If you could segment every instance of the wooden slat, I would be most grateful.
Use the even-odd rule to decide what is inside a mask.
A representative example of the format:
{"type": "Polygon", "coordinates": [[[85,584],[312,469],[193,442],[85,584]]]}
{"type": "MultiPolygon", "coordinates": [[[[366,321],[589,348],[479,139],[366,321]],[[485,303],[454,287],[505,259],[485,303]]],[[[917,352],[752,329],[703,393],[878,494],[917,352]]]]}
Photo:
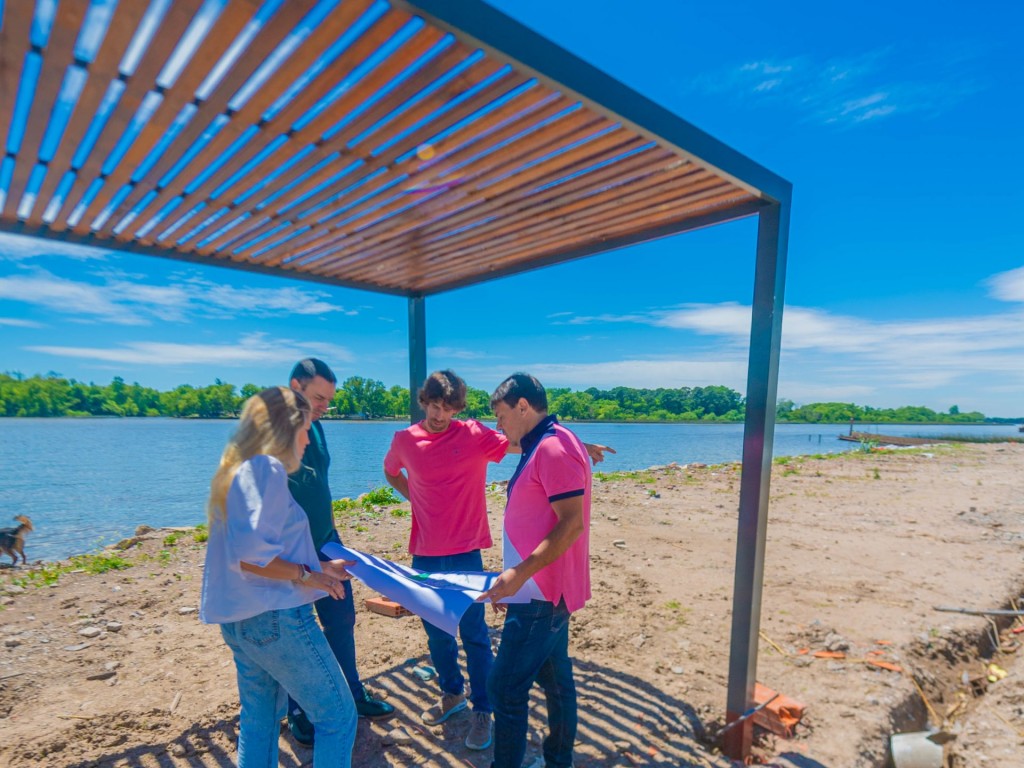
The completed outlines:
{"type": "Polygon", "coordinates": [[[475,238],[441,242],[435,250],[435,258],[443,263],[438,277],[445,277],[445,269],[462,270],[467,262],[478,257],[479,250],[483,249],[490,253],[508,243],[538,242],[544,239],[548,233],[572,222],[577,226],[587,226],[591,223],[607,224],[613,217],[653,210],[663,205],[676,207],[680,197],[690,202],[721,193],[723,181],[717,177],[704,173],[698,175],[699,179],[690,185],[684,195],[671,179],[663,180],[656,186],[631,195],[605,196],[601,199],[592,199],[589,204],[560,208],[555,216],[539,219],[537,223],[524,222],[503,227],[485,240],[475,238]]]}
{"type": "MultiPolygon", "coordinates": [[[[469,147],[479,148],[478,138],[482,134],[498,132],[496,127],[516,116],[515,122],[522,124],[528,119],[538,120],[541,114],[554,114],[558,108],[550,108],[553,95],[531,91],[515,99],[477,121],[444,138],[432,147],[442,160],[420,160],[414,157],[408,159],[403,170],[409,177],[404,186],[413,189],[421,185],[430,186],[440,179],[456,164],[469,147]],[[460,141],[466,142],[461,146],[453,146],[460,141]],[[540,109],[547,104],[548,110],[540,109]]],[[[374,213],[379,216],[407,205],[416,198],[410,197],[403,200],[391,203],[383,210],[374,213]]],[[[343,227],[345,231],[350,232],[363,226],[354,224],[343,227]]],[[[325,193],[318,196],[321,201],[329,198],[325,193]]],[[[308,203],[314,205],[314,199],[308,203]]],[[[331,231],[338,229],[332,226],[331,231]]]]}
{"type": "MultiPolygon", "coordinates": [[[[508,131],[515,132],[522,129],[520,124],[530,119],[542,119],[564,108],[564,103],[550,95],[532,92],[514,100],[475,123],[473,127],[486,134],[503,134],[508,131]],[[514,125],[501,126],[501,122],[509,120],[510,115],[518,115],[514,125]]],[[[463,147],[449,148],[456,138],[469,131],[465,128],[458,133],[447,137],[439,144],[439,152],[449,151],[453,153],[444,168],[453,164],[457,155],[463,147]]],[[[414,175],[422,169],[428,168],[432,174],[435,169],[430,167],[431,161],[412,160],[410,174],[414,175]]],[[[400,200],[392,203],[374,214],[380,216],[409,204],[409,200],[400,200]]],[[[467,146],[478,149],[477,136],[473,135],[468,140],[467,146]]],[[[282,258],[297,247],[295,243],[288,243],[282,258]]],[[[355,225],[343,227],[346,231],[353,229],[355,225]]]]}
{"type": "MultiPolygon", "coordinates": [[[[49,170],[39,193],[37,204],[28,220],[28,225],[41,226],[43,213],[50,202],[62,177],[70,169],[73,157],[93,120],[111,81],[117,78],[120,62],[147,8],[146,3],[119,3],[95,60],[89,68],[89,76],[69,121],[65,134],[51,163],[49,170]]],[[[62,211],[66,213],[70,210],[65,201],[62,211]]]]}
{"type": "MultiPolygon", "coordinates": [[[[484,247],[476,243],[468,244],[461,242],[452,244],[444,240],[432,244],[417,242],[422,251],[421,260],[425,263],[436,264],[434,271],[446,277],[449,264],[459,272],[464,271],[466,265],[479,260],[479,253],[481,246],[490,254],[503,243],[537,243],[551,229],[557,230],[573,222],[578,226],[590,221],[607,222],[610,216],[621,216],[625,213],[631,214],[649,207],[651,199],[657,204],[679,198],[679,190],[673,187],[670,180],[661,181],[659,195],[639,195],[634,199],[639,207],[631,207],[612,196],[607,197],[601,205],[578,206],[572,211],[559,211],[558,215],[538,219],[536,224],[526,224],[511,228],[500,236],[491,237],[484,247]]],[[[721,188],[723,181],[700,171],[696,174],[704,180],[703,184],[692,184],[689,197],[691,201],[701,195],[712,193],[721,188]]],[[[371,279],[373,272],[360,263],[359,268],[342,272],[347,279],[371,279]]],[[[391,254],[391,262],[400,261],[400,254],[391,254]]]]}
{"type": "MultiPolygon", "coordinates": [[[[371,161],[359,171],[364,178],[371,173],[381,168],[391,168],[396,172],[389,178],[379,177],[367,187],[380,188],[393,181],[399,170],[394,165],[395,159],[414,148],[417,143],[416,137],[408,137],[371,161]]],[[[437,118],[435,122],[441,122],[446,126],[456,123],[478,110],[483,105],[479,102],[488,102],[521,85],[514,80],[504,84],[498,93],[480,94],[469,101],[465,102],[453,111],[437,118]]],[[[335,211],[345,210],[343,221],[361,217],[364,212],[374,209],[382,201],[370,198],[354,208],[346,210],[347,203],[338,206],[335,211]]],[[[318,230],[328,237],[331,230],[337,229],[339,225],[326,223],[318,230]]],[[[287,252],[282,250],[267,263],[278,263],[286,256],[287,252]]],[[[320,211],[317,215],[321,218],[332,213],[328,209],[327,213],[320,211]]],[[[358,190],[360,196],[366,195],[363,187],[358,190]]],[[[318,196],[327,199],[325,193],[318,196]]],[[[430,133],[440,129],[431,129],[430,133]]],[[[389,190],[388,194],[395,194],[389,190]]]]}
{"type": "MultiPolygon", "coordinates": [[[[750,194],[722,180],[720,187],[695,194],[689,206],[671,208],[639,218],[635,214],[647,208],[645,203],[628,207],[609,218],[578,221],[575,217],[562,222],[547,222],[548,236],[535,237],[525,242],[512,240],[502,248],[488,248],[486,260],[492,270],[501,269],[509,265],[538,258],[542,255],[549,256],[578,247],[583,243],[620,237],[669,222],[685,220],[698,211],[702,213],[721,207],[730,207],[743,200],[751,199],[750,194]]],[[[439,260],[443,260],[443,267],[423,271],[417,280],[429,277],[431,284],[441,285],[475,273],[475,266],[480,262],[480,253],[474,249],[458,257],[452,254],[423,259],[428,266],[439,260]]]]}
{"type": "MultiPolygon", "coordinates": [[[[534,166],[511,175],[499,182],[491,182],[512,169],[517,169],[555,150],[569,146],[583,135],[593,132],[601,126],[601,120],[590,113],[578,112],[546,127],[531,136],[533,140],[524,154],[515,155],[510,152],[503,157],[501,162],[495,162],[493,158],[479,158],[474,165],[487,169],[486,174],[472,180],[472,184],[463,184],[459,189],[464,202],[457,211],[436,217],[419,230],[419,235],[435,226],[455,227],[477,218],[477,212],[471,209],[522,185],[535,183],[546,174],[555,177],[558,170],[569,166],[583,153],[594,151],[594,147],[588,144],[557,156],[551,162],[534,166]]],[[[376,256],[379,251],[362,244],[358,255],[361,261],[368,261],[376,256]]],[[[384,244],[383,249],[404,248],[404,242],[390,245],[384,244]]],[[[597,140],[599,146],[610,140],[607,136],[597,140]]],[[[622,140],[621,128],[617,138],[611,141],[622,140]]]]}
{"type": "MultiPolygon", "coordinates": [[[[471,190],[488,178],[498,175],[508,168],[542,155],[557,147],[572,141],[575,134],[596,123],[596,117],[580,112],[567,116],[534,132],[530,136],[536,147],[525,155],[516,156],[510,151],[506,153],[501,162],[496,162],[493,157],[485,156],[477,158],[474,162],[458,171],[463,181],[460,186],[444,194],[445,213],[423,221],[421,226],[427,226],[440,218],[445,218],[466,207],[466,199],[476,197],[471,190]]],[[[332,232],[322,245],[331,244],[345,235],[337,235],[332,232]]],[[[315,246],[303,250],[300,255],[304,257],[315,252],[315,246]]]]}
{"type": "MultiPolygon", "coordinates": [[[[442,183],[455,172],[454,168],[472,158],[477,159],[458,170],[458,179],[476,179],[488,169],[492,170],[493,161],[485,159],[494,148],[503,142],[551,118],[571,104],[565,98],[537,89],[505,106],[513,108],[508,115],[496,111],[492,124],[479,126],[479,132],[468,136],[462,131],[447,138],[438,145],[438,159],[415,162],[410,183],[411,188],[442,183]],[[457,140],[464,142],[456,146],[449,146],[457,140]]],[[[408,223],[394,222],[388,228],[394,237],[402,235],[407,227],[420,227],[429,225],[433,220],[423,217],[423,211],[414,206],[408,223]]],[[[369,242],[374,236],[374,229],[364,229],[362,225],[342,229],[344,236],[354,236],[358,231],[358,242],[369,242]]],[[[446,194],[446,201],[430,200],[432,209],[443,208],[451,215],[463,207],[446,194]]]]}
{"type": "MultiPolygon", "coordinates": [[[[347,142],[357,134],[349,127],[326,142],[313,141],[304,144],[293,140],[288,158],[310,144],[315,146],[314,151],[279,180],[279,185],[283,187],[301,177],[317,164],[341,151],[351,161],[359,157],[346,149],[347,142]]],[[[332,111],[335,116],[319,119],[304,129],[303,135],[318,136],[336,121],[336,116],[356,107],[359,103],[349,94],[337,103],[332,111]]],[[[334,169],[322,169],[320,173],[310,176],[274,205],[280,207],[300,197],[334,172],[334,169]]],[[[403,87],[367,111],[379,120],[404,102],[405,91],[403,87]]],[[[445,53],[435,62],[436,66],[448,68],[469,55],[464,49],[456,48],[445,53]]],[[[254,196],[238,207],[242,211],[251,211],[266,200],[267,196],[260,197],[254,196]]],[[[431,74],[427,72],[413,76],[410,80],[422,86],[427,84],[436,77],[436,73],[431,74]]],[[[214,242],[209,246],[213,249],[223,247],[223,242],[214,242]]],[[[228,190],[225,196],[231,196],[234,190],[228,190]]],[[[352,183],[350,179],[345,182],[345,187],[352,183]]]]}
{"type": "MultiPolygon", "coordinates": [[[[131,176],[163,137],[184,106],[194,100],[196,90],[256,13],[257,7],[253,4],[236,0],[225,7],[189,61],[181,71],[173,86],[163,94],[163,100],[109,177],[91,207],[97,213],[103,210],[118,191],[131,180],[131,176]]],[[[100,236],[113,236],[113,229],[125,213],[132,208],[142,192],[137,187],[113,212],[104,225],[96,232],[100,236]]],[[[220,111],[208,101],[201,106],[189,125],[200,122],[204,126],[220,111]]],[[[294,3],[300,8],[307,0],[294,3]]],[[[238,62],[225,80],[239,67],[238,62]]],[[[280,12],[293,6],[289,2],[280,12]]],[[[147,176],[152,177],[152,168],[147,176]]]]}
{"type": "MultiPolygon", "coordinates": [[[[345,162],[353,162],[358,157],[347,151],[346,145],[351,137],[355,135],[349,126],[346,130],[331,138],[331,140],[317,145],[312,153],[282,178],[283,185],[303,176],[310,168],[340,152],[346,158],[345,162]]],[[[290,190],[288,195],[273,204],[280,209],[297,200],[333,173],[335,169],[326,168],[309,176],[290,190]]],[[[445,53],[442,60],[438,60],[438,66],[453,67],[459,58],[463,58],[469,53],[456,50],[445,53]]],[[[371,112],[383,118],[401,102],[393,103],[388,99],[377,105],[371,112]]],[[[244,204],[245,208],[251,210],[262,203],[266,198],[259,199],[255,197],[244,204]]],[[[345,179],[341,188],[353,183],[354,177],[345,179]]],[[[339,112],[343,114],[348,106],[344,104],[339,104],[339,112]]],[[[210,248],[222,248],[221,243],[212,243],[210,248]]],[[[416,78],[420,85],[427,85],[419,79],[427,75],[422,75],[416,78]]]]}
{"type": "MultiPolygon", "coordinates": [[[[312,65],[325,49],[334,43],[347,29],[365,4],[361,3],[343,7],[343,12],[331,14],[306,40],[302,46],[268,78],[264,85],[194,159],[192,165],[200,170],[216,159],[246,130],[259,123],[265,110],[312,65]]],[[[261,135],[240,152],[200,189],[188,196],[189,203],[181,209],[186,210],[205,198],[213,188],[243,165],[282,132],[287,131],[286,114],[281,113],[264,126],[261,135]]],[[[192,144],[208,124],[209,120],[194,127],[175,144],[175,152],[158,165],[158,171],[150,175],[145,188],[152,186],[192,144]]],[[[370,29],[369,39],[379,45],[388,38],[404,19],[403,14],[388,14],[390,22],[382,26],[380,21],[370,29]]],[[[165,200],[180,195],[192,179],[191,175],[181,174],[168,184],[162,195],[165,200]]],[[[327,82],[332,85],[339,81],[335,67],[320,74],[316,82],[319,89],[327,82]]],[[[158,205],[154,202],[140,213],[139,220],[144,223],[155,213],[158,205]]],[[[308,107],[314,103],[314,91],[306,90],[298,99],[308,107]]],[[[231,90],[223,89],[223,102],[213,106],[226,106],[237,87],[231,90]]],[[[261,63],[258,58],[253,61],[252,72],[261,63]]],[[[283,162],[287,156],[274,157],[274,162],[283,162]]],[[[161,231],[173,222],[162,222],[161,231]]],[[[280,31],[291,32],[294,24],[280,31]]],[[[229,189],[224,198],[227,202],[231,197],[229,189]]],[[[298,136],[293,136],[292,143],[298,143],[298,136]]],[[[287,115],[295,114],[293,108],[287,115]]]]}
{"type": "MultiPolygon", "coordinates": [[[[192,161],[192,166],[200,171],[222,155],[243,132],[260,123],[265,110],[314,63],[323,50],[335,42],[372,0],[359,0],[343,5],[341,10],[331,14],[269,78],[192,161]]],[[[224,113],[231,98],[302,19],[313,3],[307,0],[302,5],[287,3],[254,40],[204,106],[202,112],[178,138],[162,159],[138,186],[132,197],[136,201],[156,187],[158,181],[189,149],[216,116],[224,113]]],[[[188,210],[226,177],[234,172],[287,128],[285,111],[263,125],[261,133],[239,152],[200,189],[193,192],[180,210],[188,210]]],[[[139,226],[145,224],[165,202],[181,194],[196,173],[182,173],[162,190],[160,197],[140,212],[138,218],[139,226]]],[[[297,101],[312,100],[324,81],[332,76],[330,71],[323,73],[298,96],[297,101]]],[[[173,219],[161,223],[160,232],[173,223],[173,219]]],[[[151,235],[143,238],[142,242],[153,242],[151,235]]]]}
{"type": "MultiPolygon", "coordinates": [[[[462,235],[469,237],[475,222],[484,222],[494,214],[500,212],[502,220],[510,213],[510,206],[517,206],[520,195],[518,186],[503,194],[493,194],[494,186],[486,187],[458,210],[443,219],[437,218],[419,229],[416,234],[417,242],[431,242],[434,238],[447,236],[447,232],[456,229],[463,230],[462,235]]],[[[568,175],[570,169],[564,166],[536,166],[545,170],[542,177],[521,179],[528,187],[537,186],[554,181],[561,176],[568,175]]],[[[364,242],[359,249],[364,252],[369,244],[364,242]]],[[[644,142],[635,139],[638,147],[644,142]]],[[[583,165],[594,164],[588,160],[583,165]]],[[[384,241],[385,250],[389,247],[384,241]]]]}
{"type": "MultiPolygon", "coordinates": [[[[392,167],[395,159],[417,145],[417,138],[413,135],[401,141],[376,157],[365,156],[366,164],[357,171],[355,175],[344,182],[346,187],[364,178],[382,168],[392,167]]],[[[437,124],[442,123],[446,126],[458,121],[480,108],[481,101],[493,99],[496,94],[491,92],[484,92],[471,99],[464,102],[453,110],[436,118],[428,125],[424,127],[425,132],[432,133],[441,129],[437,124]]],[[[435,107],[434,98],[441,99],[440,94],[433,94],[430,100],[425,100],[425,105],[417,105],[416,109],[398,117],[393,125],[393,133],[399,133],[419,119],[421,111],[428,113],[435,107]]],[[[474,69],[474,77],[467,80],[467,85],[486,79],[491,73],[486,66],[474,69]]],[[[503,81],[501,92],[518,84],[513,76],[507,83],[503,81]]],[[[344,136],[336,137],[322,148],[326,149],[337,140],[343,143],[348,137],[347,130],[344,136]]],[[[282,202],[297,198],[299,194],[298,190],[293,190],[282,202]]],[[[233,248],[235,255],[242,252],[237,248],[233,248]]]]}
{"type": "MultiPolygon", "coordinates": [[[[20,80],[26,53],[29,49],[30,32],[33,14],[33,6],[28,3],[16,3],[8,2],[4,4],[2,24],[0,28],[0,157],[6,154],[8,136],[17,98],[20,80]]],[[[6,218],[4,211],[10,211],[12,221],[19,201],[8,194],[6,204],[0,208],[0,217],[6,218]]],[[[32,163],[22,157],[21,162],[32,163]]]]}
{"type": "MultiPolygon", "coordinates": [[[[665,151],[652,150],[648,153],[656,156],[637,155],[633,157],[626,168],[616,164],[603,168],[599,173],[544,192],[542,196],[525,197],[515,201],[493,201],[494,208],[500,206],[501,216],[478,226],[460,231],[454,237],[447,234],[451,227],[420,241],[423,245],[443,241],[448,248],[457,243],[464,245],[478,245],[511,231],[517,231],[525,223],[528,227],[548,216],[560,218],[579,209],[591,207],[606,201],[624,202],[637,194],[667,183],[677,183],[678,177],[670,176],[665,168],[666,160],[673,163],[685,162],[665,151]]],[[[702,173],[696,166],[689,164],[690,174],[702,173]]],[[[486,216],[477,219],[484,222],[486,216]]]]}
{"type": "Polygon", "coordinates": [[[26,130],[18,156],[18,160],[8,193],[6,209],[14,216],[24,193],[30,174],[38,161],[40,146],[67,68],[74,60],[74,45],[79,33],[87,4],[72,3],[59,6],[43,58],[43,64],[28,119],[26,130]]]}
{"type": "MultiPolygon", "coordinates": [[[[382,38],[389,37],[408,21],[390,14],[374,28],[375,35],[371,37],[365,36],[348,49],[335,66],[333,72],[343,71],[347,73],[363,62],[379,45],[382,38]]],[[[341,96],[322,116],[292,136],[293,151],[300,150],[304,147],[320,143],[320,135],[342,115],[355,108],[360,100],[350,92],[341,96]]],[[[281,126],[290,126],[320,99],[343,79],[336,76],[329,78],[321,78],[321,93],[311,92],[312,98],[304,97],[296,99],[282,114],[281,126]]],[[[374,90],[384,86],[409,63],[393,55],[360,81],[361,86],[374,90]]],[[[405,59],[415,58],[430,49],[443,36],[439,31],[426,28],[406,41],[401,50],[405,59]]],[[[327,169],[311,183],[306,182],[291,194],[296,199],[320,182],[321,178],[333,173],[338,169],[327,169]]],[[[204,196],[215,188],[214,179],[196,194],[204,196]]],[[[240,182],[225,191],[224,198],[231,198],[233,190],[241,186],[240,182]]],[[[260,203],[260,198],[256,198],[249,204],[254,207],[260,203]]],[[[257,153],[251,152],[240,166],[257,153]]],[[[313,153],[329,157],[331,152],[313,153]]],[[[339,143],[332,142],[331,147],[339,143]]],[[[226,178],[231,174],[222,174],[226,178]]]]}
{"type": "MultiPolygon", "coordinates": [[[[50,227],[56,231],[63,231],[68,228],[67,218],[82,199],[91,182],[100,176],[102,166],[110,152],[120,139],[145,96],[153,87],[157,76],[201,4],[202,0],[176,0],[171,5],[132,77],[128,80],[126,89],[81,171],[74,188],[69,195],[60,215],[50,227]]],[[[97,211],[91,206],[74,230],[80,234],[87,234],[91,223],[97,211]]]]}
{"type": "MultiPolygon", "coordinates": [[[[409,41],[403,49],[406,56],[414,58],[425,52],[437,42],[442,35],[437,31],[428,31],[419,34],[409,41]]],[[[375,88],[382,87],[399,73],[402,62],[395,57],[388,61],[392,66],[378,67],[368,79],[373,79],[375,88]]],[[[323,178],[337,172],[338,168],[326,168],[321,173],[305,182],[293,192],[292,197],[297,200],[309,190],[315,188],[323,178]]],[[[212,179],[196,193],[196,197],[205,198],[214,189],[216,184],[231,175],[223,171],[217,179],[212,179]]],[[[295,108],[283,124],[288,125],[314,104],[317,99],[311,99],[308,104],[302,104],[295,108]]],[[[337,120],[337,113],[344,114],[345,108],[342,104],[341,107],[330,111],[334,114],[331,120],[337,120]]],[[[247,153],[238,166],[248,161],[256,152],[247,153]]],[[[357,47],[349,50],[360,59],[364,58],[357,47]]],[[[335,86],[336,82],[326,81],[324,92],[335,86]]],[[[197,233],[195,238],[201,238],[204,233],[197,233]]],[[[224,197],[230,199],[229,189],[224,197]]],[[[315,201],[310,201],[308,205],[314,205],[315,201]]],[[[256,205],[259,201],[253,201],[252,206],[256,205]]],[[[368,54],[373,50],[364,50],[368,54]]]]}
{"type": "MultiPolygon", "coordinates": [[[[300,178],[316,165],[340,152],[344,152],[345,144],[352,133],[347,130],[327,142],[312,142],[313,152],[281,177],[276,185],[284,187],[300,178]]],[[[275,201],[274,206],[279,209],[300,198],[338,169],[324,168],[320,172],[311,175],[289,191],[288,196],[275,201]]],[[[238,232],[230,231],[201,249],[201,253],[212,253],[230,243],[232,247],[240,242],[238,232]]],[[[311,144],[301,143],[294,139],[283,149],[278,163],[282,165],[311,144]]],[[[233,211],[234,215],[253,212],[257,206],[264,204],[269,195],[251,197],[233,211]]],[[[242,180],[224,192],[224,199],[231,199],[247,192],[252,184],[249,180],[242,180]]],[[[346,110],[353,109],[356,103],[348,104],[343,97],[332,114],[345,114],[346,110]]],[[[383,116],[395,106],[385,99],[383,105],[379,103],[373,111],[383,116]]],[[[252,226],[244,235],[258,237],[257,227],[252,226]]],[[[355,157],[348,153],[346,162],[353,162],[355,157]]],[[[351,178],[343,183],[350,184],[351,178]]]]}

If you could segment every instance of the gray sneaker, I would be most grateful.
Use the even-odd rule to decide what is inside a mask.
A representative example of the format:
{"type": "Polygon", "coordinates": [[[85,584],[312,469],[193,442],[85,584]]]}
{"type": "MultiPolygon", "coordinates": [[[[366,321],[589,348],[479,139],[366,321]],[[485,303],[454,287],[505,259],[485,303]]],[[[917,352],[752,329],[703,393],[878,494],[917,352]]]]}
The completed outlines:
{"type": "Polygon", "coordinates": [[[492,740],[492,716],[490,712],[474,711],[472,714],[472,721],[470,729],[465,740],[465,745],[468,749],[475,750],[484,750],[491,746],[492,740]]]}
{"type": "Polygon", "coordinates": [[[445,722],[451,715],[466,709],[467,705],[464,693],[454,694],[444,693],[439,702],[432,707],[421,714],[421,719],[426,723],[430,725],[436,725],[445,722]]]}

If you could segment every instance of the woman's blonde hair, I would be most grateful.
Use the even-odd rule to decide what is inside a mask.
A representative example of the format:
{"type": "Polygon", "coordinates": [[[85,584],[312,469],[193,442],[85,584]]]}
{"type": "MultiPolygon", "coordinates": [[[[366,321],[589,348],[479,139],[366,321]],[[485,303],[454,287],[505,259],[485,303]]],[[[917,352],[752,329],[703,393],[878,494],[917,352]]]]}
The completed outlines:
{"type": "Polygon", "coordinates": [[[285,387],[270,387],[251,397],[244,405],[237,430],[229,440],[221,458],[219,466],[211,482],[211,490],[207,508],[208,521],[210,525],[224,517],[227,494],[240,465],[248,459],[261,454],[272,456],[280,460],[290,474],[299,468],[301,458],[296,451],[296,439],[299,431],[309,427],[310,405],[302,394],[285,387]]]}

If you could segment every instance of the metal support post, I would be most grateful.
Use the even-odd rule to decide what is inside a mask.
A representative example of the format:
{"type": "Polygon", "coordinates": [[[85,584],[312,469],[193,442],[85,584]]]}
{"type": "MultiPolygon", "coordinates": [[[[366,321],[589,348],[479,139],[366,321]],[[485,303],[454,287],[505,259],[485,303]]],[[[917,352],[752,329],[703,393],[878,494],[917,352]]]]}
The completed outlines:
{"type": "MultiPolygon", "coordinates": [[[[748,370],[747,392],[738,524],[726,716],[727,724],[736,721],[753,706],[757,659],[769,494],[784,294],[789,215],[789,199],[762,209],[759,219],[748,370]]],[[[723,735],[723,751],[728,757],[741,760],[750,755],[753,721],[747,719],[723,735]]]]}
{"type": "Polygon", "coordinates": [[[410,424],[415,424],[423,418],[424,414],[418,403],[417,393],[426,377],[425,299],[423,295],[410,296],[408,300],[409,346],[409,402],[410,424]]]}

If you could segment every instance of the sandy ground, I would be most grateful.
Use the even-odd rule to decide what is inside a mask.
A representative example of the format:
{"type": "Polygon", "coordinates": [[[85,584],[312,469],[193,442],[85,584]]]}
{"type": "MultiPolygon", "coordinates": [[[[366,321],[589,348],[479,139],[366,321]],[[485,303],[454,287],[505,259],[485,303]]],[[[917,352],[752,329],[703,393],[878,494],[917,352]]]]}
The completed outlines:
{"type": "MultiPolygon", "coordinates": [[[[985,609],[1008,608],[1024,591],[1024,447],[1020,445],[984,445],[787,460],[774,466],[758,680],[806,704],[806,715],[788,740],[757,730],[757,761],[792,768],[885,766],[890,734],[942,725],[955,737],[945,748],[948,766],[1024,766],[1024,664],[1014,651],[1024,637],[1007,618],[991,630],[983,617],[934,611],[933,606],[985,609]],[[985,678],[991,661],[1009,674],[991,685],[985,678]],[[846,658],[817,658],[826,649],[846,658]]],[[[65,573],[53,587],[20,587],[31,568],[0,568],[0,766],[233,766],[238,708],[231,658],[216,629],[199,624],[196,613],[204,547],[185,535],[169,547],[161,531],[149,533],[122,554],[135,565],[103,574],[65,573]]],[[[581,717],[576,766],[730,766],[714,745],[724,717],[739,467],[690,465],[615,476],[596,483],[591,539],[594,599],[573,618],[571,650],[577,662],[581,717]]],[[[384,618],[361,608],[368,591],[357,584],[359,669],[368,687],[397,706],[397,715],[383,722],[360,721],[354,765],[364,768],[419,765],[440,768],[488,767],[490,754],[470,752],[462,744],[469,718],[463,714],[433,729],[418,720],[437,693],[411,672],[427,661],[425,637],[416,618],[384,618]]],[[[351,547],[404,561],[409,520],[386,512],[339,518],[342,536],[351,547]]],[[[285,730],[281,738],[283,766],[309,765],[312,752],[295,744],[285,730]]],[[[536,695],[528,756],[538,753],[545,706],[536,695]]],[[[490,499],[492,527],[499,542],[501,494],[490,499]]],[[[497,569],[499,553],[491,551],[488,565],[497,569]]],[[[500,621],[491,616],[498,643],[500,621]]]]}

